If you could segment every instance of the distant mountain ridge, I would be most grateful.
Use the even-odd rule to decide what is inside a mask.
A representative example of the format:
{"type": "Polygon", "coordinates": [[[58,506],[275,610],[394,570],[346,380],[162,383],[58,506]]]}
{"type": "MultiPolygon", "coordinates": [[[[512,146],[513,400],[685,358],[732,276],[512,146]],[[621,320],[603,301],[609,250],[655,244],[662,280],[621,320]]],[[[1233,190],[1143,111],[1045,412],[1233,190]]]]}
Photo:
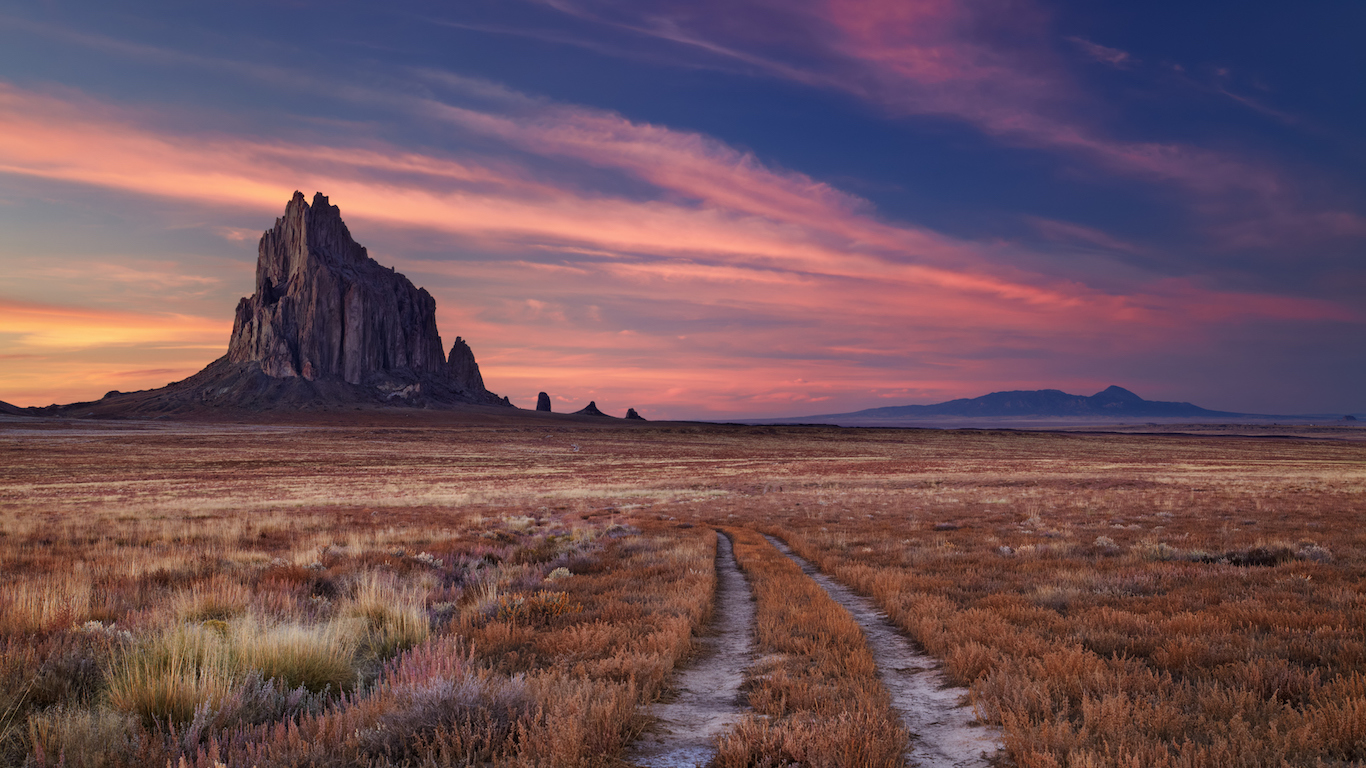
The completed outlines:
{"type": "Polygon", "coordinates": [[[936,404],[881,407],[840,414],[827,414],[808,418],[872,418],[883,419],[946,416],[971,417],[1196,417],[1235,417],[1247,414],[1209,410],[1187,402],[1149,401],[1126,389],[1112,385],[1092,396],[1072,395],[1056,389],[996,392],[975,398],[963,398],[936,404]]]}

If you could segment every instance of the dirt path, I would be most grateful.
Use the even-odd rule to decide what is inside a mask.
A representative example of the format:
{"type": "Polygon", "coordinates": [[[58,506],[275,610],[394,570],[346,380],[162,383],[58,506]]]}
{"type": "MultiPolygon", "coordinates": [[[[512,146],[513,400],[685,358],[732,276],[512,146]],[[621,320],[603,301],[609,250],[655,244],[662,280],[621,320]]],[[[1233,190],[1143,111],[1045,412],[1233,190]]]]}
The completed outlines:
{"type": "Polygon", "coordinates": [[[854,617],[864,630],[870,649],[878,662],[880,676],[913,739],[907,758],[911,765],[923,768],[987,768],[991,763],[987,758],[1000,750],[999,733],[995,728],[969,725],[975,718],[971,708],[961,704],[967,690],[947,687],[936,660],[918,651],[882,613],[871,599],[861,596],[824,574],[812,564],[794,553],[784,542],[771,536],[765,536],[773,545],[796,563],[854,617]]]}
{"type": "Polygon", "coordinates": [[[699,652],[688,666],[680,671],[676,682],[677,696],[672,702],[655,704],[650,712],[658,722],[636,742],[625,757],[643,768],[691,768],[707,764],[715,754],[715,738],[747,710],[741,701],[740,686],[744,679],[744,669],[750,663],[754,617],[754,605],[748,582],[737,566],[730,540],[718,531],[716,564],[717,586],[716,603],[708,633],[699,639],[699,652]]]}

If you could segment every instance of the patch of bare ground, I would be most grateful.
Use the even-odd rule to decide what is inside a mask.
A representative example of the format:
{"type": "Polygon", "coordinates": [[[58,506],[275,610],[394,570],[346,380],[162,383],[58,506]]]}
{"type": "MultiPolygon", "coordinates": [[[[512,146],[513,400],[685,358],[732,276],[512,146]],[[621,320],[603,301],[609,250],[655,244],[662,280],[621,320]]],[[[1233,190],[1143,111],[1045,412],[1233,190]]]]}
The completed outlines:
{"type": "Polygon", "coordinates": [[[717,584],[711,620],[706,632],[696,639],[696,652],[689,664],[678,672],[672,700],[654,704],[648,713],[655,719],[653,725],[628,751],[627,760],[647,768],[688,768],[709,763],[716,754],[716,738],[739,718],[746,708],[741,690],[745,668],[752,659],[754,608],[749,584],[737,566],[729,537],[718,534],[715,571],[717,584]]]}
{"type": "Polygon", "coordinates": [[[906,755],[909,764],[923,768],[988,768],[1002,750],[999,730],[978,722],[972,708],[966,701],[968,690],[950,686],[937,660],[919,651],[888,620],[872,600],[854,592],[823,573],[776,537],[765,535],[769,542],[800,566],[802,571],[822,587],[858,622],[877,661],[880,677],[911,736],[911,743],[906,755]]]}

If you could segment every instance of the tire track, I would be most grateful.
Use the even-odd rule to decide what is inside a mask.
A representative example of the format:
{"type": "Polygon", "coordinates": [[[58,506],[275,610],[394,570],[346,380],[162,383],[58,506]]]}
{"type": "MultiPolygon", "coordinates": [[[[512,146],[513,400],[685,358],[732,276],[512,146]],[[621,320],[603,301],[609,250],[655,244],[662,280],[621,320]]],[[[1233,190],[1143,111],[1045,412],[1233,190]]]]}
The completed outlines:
{"type": "Polygon", "coordinates": [[[836,601],[850,613],[863,629],[870,649],[878,661],[879,674],[912,737],[911,747],[906,756],[910,765],[925,768],[988,768],[1001,747],[999,731],[995,728],[972,725],[975,717],[971,708],[962,703],[966,689],[948,687],[936,659],[918,651],[878,608],[872,600],[857,594],[828,576],[796,553],[783,541],[765,534],[765,538],[782,553],[794,561],[836,601]]]}
{"type": "Polygon", "coordinates": [[[754,623],[754,603],[747,579],[738,568],[730,539],[717,531],[716,572],[717,594],[711,623],[706,634],[699,638],[699,652],[688,666],[679,672],[676,682],[677,697],[669,703],[655,703],[649,712],[657,721],[628,751],[627,759],[644,768],[690,768],[708,764],[716,753],[715,738],[748,711],[740,692],[745,669],[752,660],[752,642],[754,623]]]}

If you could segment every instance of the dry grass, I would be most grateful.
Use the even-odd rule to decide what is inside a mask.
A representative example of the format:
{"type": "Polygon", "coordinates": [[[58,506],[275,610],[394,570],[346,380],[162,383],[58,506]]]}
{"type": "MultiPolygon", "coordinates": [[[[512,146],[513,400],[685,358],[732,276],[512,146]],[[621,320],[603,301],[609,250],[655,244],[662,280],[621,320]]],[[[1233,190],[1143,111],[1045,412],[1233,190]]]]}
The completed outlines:
{"type": "MultiPolygon", "coordinates": [[[[407,765],[416,763],[581,766],[608,765],[644,724],[640,708],[657,696],[710,610],[713,534],[593,511],[612,502],[584,482],[543,491],[461,491],[463,500],[486,493],[499,504],[430,505],[446,492],[412,495],[412,486],[394,481],[393,452],[322,450],[327,457],[294,474],[263,460],[250,490],[241,471],[217,470],[233,443],[180,434],[166,444],[122,434],[99,459],[77,457],[90,445],[56,442],[77,452],[40,468],[21,483],[24,461],[10,463],[0,489],[0,580],[0,765],[407,765]],[[575,499],[546,507],[551,494],[575,499]],[[329,475],[337,465],[350,465],[340,478],[329,475]]],[[[487,484],[506,486],[520,475],[495,466],[495,471],[469,470],[487,484]]],[[[451,454],[415,442],[446,465],[451,454]]],[[[301,462],[283,442],[277,459],[301,462]]],[[[451,479],[443,470],[429,475],[443,485],[451,479]]],[[[244,448],[260,437],[248,429],[244,448]]]]}
{"type": "Polygon", "coordinates": [[[235,666],[227,640],[212,628],[192,625],[181,625],[153,637],[122,654],[111,666],[108,683],[107,699],[115,709],[141,717],[148,725],[184,723],[190,721],[201,706],[217,709],[232,690],[235,666]]]}
{"type": "Polygon", "coordinates": [[[776,532],[823,569],[873,598],[963,686],[983,719],[1003,726],[1010,758],[1019,766],[1350,765],[1366,757],[1366,446],[1350,443],[1224,438],[723,428],[655,426],[639,430],[394,426],[104,425],[83,423],[0,429],[0,764],[67,765],[494,765],[607,766],[642,726],[641,705],[660,695],[710,609],[713,523],[733,531],[760,601],[762,658],[748,691],[757,713],[726,737],[725,764],[878,765],[902,745],[855,639],[832,611],[750,531],[776,532]]]}
{"type": "Polygon", "coordinates": [[[425,640],[430,634],[430,622],[424,607],[425,590],[414,588],[400,588],[391,581],[371,573],[356,585],[354,594],[340,612],[343,617],[357,619],[363,624],[361,644],[365,653],[377,658],[385,658],[413,647],[425,640]]]}

